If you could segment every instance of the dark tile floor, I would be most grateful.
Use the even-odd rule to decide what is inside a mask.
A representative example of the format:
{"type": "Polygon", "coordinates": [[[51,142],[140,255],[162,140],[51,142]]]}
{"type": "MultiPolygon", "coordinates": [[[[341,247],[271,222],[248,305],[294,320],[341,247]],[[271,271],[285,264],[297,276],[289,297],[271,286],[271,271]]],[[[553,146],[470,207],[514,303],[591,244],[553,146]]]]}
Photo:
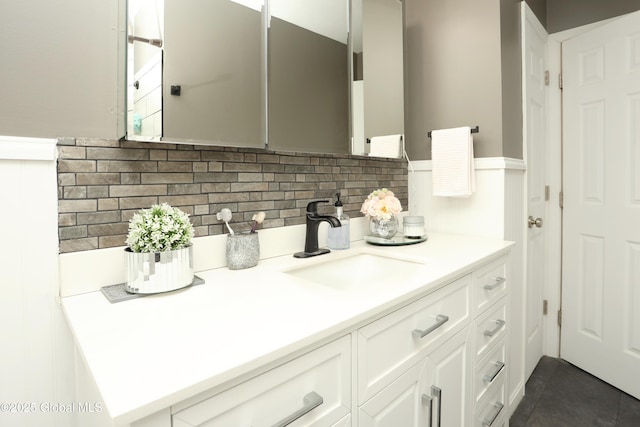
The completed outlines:
{"type": "Polygon", "coordinates": [[[595,426],[640,427],[640,401],[563,360],[544,356],[540,361],[526,384],[525,396],[510,419],[510,427],[570,427],[595,426]]]}

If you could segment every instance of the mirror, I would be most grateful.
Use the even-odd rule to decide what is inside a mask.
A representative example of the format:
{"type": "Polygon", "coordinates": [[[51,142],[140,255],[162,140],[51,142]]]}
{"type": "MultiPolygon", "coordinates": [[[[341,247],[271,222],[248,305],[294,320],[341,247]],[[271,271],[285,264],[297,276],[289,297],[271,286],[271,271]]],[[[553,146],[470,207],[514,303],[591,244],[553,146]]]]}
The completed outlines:
{"type": "Polygon", "coordinates": [[[349,131],[348,22],[348,0],[270,0],[269,5],[270,14],[268,36],[269,41],[268,90],[269,108],[268,147],[274,150],[349,154],[349,131]]]}
{"type": "Polygon", "coordinates": [[[353,137],[351,150],[353,154],[371,155],[385,157],[403,157],[404,131],[403,40],[403,3],[399,0],[352,0],[352,65],[351,69],[352,79],[352,119],[353,137]],[[385,144],[373,147],[377,143],[385,144]]]}
{"type": "Polygon", "coordinates": [[[220,145],[264,148],[264,82],[262,20],[264,0],[128,0],[128,65],[127,138],[136,140],[205,143],[220,145]]]}
{"type": "Polygon", "coordinates": [[[180,142],[263,148],[267,145],[272,150],[366,155],[371,152],[365,139],[377,136],[404,133],[402,66],[402,3],[398,0],[351,0],[351,15],[348,0],[128,0],[127,97],[127,140],[180,142]],[[353,29],[349,40],[349,15],[353,29]]]}

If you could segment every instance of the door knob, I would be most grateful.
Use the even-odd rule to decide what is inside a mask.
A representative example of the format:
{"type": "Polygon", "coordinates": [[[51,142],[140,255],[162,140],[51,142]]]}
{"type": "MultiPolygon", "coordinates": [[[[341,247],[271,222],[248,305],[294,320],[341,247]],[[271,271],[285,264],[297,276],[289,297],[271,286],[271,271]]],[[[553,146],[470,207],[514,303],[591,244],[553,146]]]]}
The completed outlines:
{"type": "Polygon", "coordinates": [[[535,225],[536,227],[541,228],[543,225],[543,219],[541,218],[534,219],[534,217],[533,216],[529,216],[528,219],[528,227],[531,228],[535,225]]]}

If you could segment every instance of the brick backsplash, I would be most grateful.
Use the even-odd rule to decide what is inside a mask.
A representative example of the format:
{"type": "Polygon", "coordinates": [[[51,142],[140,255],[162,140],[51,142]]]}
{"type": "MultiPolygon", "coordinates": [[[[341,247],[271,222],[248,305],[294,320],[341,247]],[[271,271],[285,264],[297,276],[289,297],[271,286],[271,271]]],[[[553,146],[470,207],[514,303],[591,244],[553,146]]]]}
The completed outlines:
{"type": "Polygon", "coordinates": [[[58,184],[60,252],[65,253],[125,245],[129,219],[140,209],[164,202],[180,208],[189,214],[197,237],[226,233],[222,222],[217,220],[216,213],[226,207],[233,212],[232,229],[239,231],[249,230],[248,222],[254,213],[265,210],[266,218],[261,228],[272,228],[304,223],[305,207],[310,200],[328,199],[331,203],[319,211],[325,213],[333,212],[334,193],[341,191],[345,211],[350,217],[362,216],[359,210],[363,201],[372,190],[385,187],[393,190],[406,208],[408,200],[407,164],[404,160],[371,158],[360,156],[280,152],[256,149],[88,139],[60,139],[58,145],[58,184]]]}

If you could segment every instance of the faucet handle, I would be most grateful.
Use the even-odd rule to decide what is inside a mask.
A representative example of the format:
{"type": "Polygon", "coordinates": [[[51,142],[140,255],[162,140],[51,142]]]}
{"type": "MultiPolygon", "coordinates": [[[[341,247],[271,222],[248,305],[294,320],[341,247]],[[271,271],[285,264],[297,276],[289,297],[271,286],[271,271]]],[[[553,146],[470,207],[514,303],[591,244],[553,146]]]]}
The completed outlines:
{"type": "Polygon", "coordinates": [[[320,203],[329,203],[329,200],[314,200],[316,201],[312,201],[307,204],[306,212],[312,214],[317,214],[317,205],[320,203]]]}

